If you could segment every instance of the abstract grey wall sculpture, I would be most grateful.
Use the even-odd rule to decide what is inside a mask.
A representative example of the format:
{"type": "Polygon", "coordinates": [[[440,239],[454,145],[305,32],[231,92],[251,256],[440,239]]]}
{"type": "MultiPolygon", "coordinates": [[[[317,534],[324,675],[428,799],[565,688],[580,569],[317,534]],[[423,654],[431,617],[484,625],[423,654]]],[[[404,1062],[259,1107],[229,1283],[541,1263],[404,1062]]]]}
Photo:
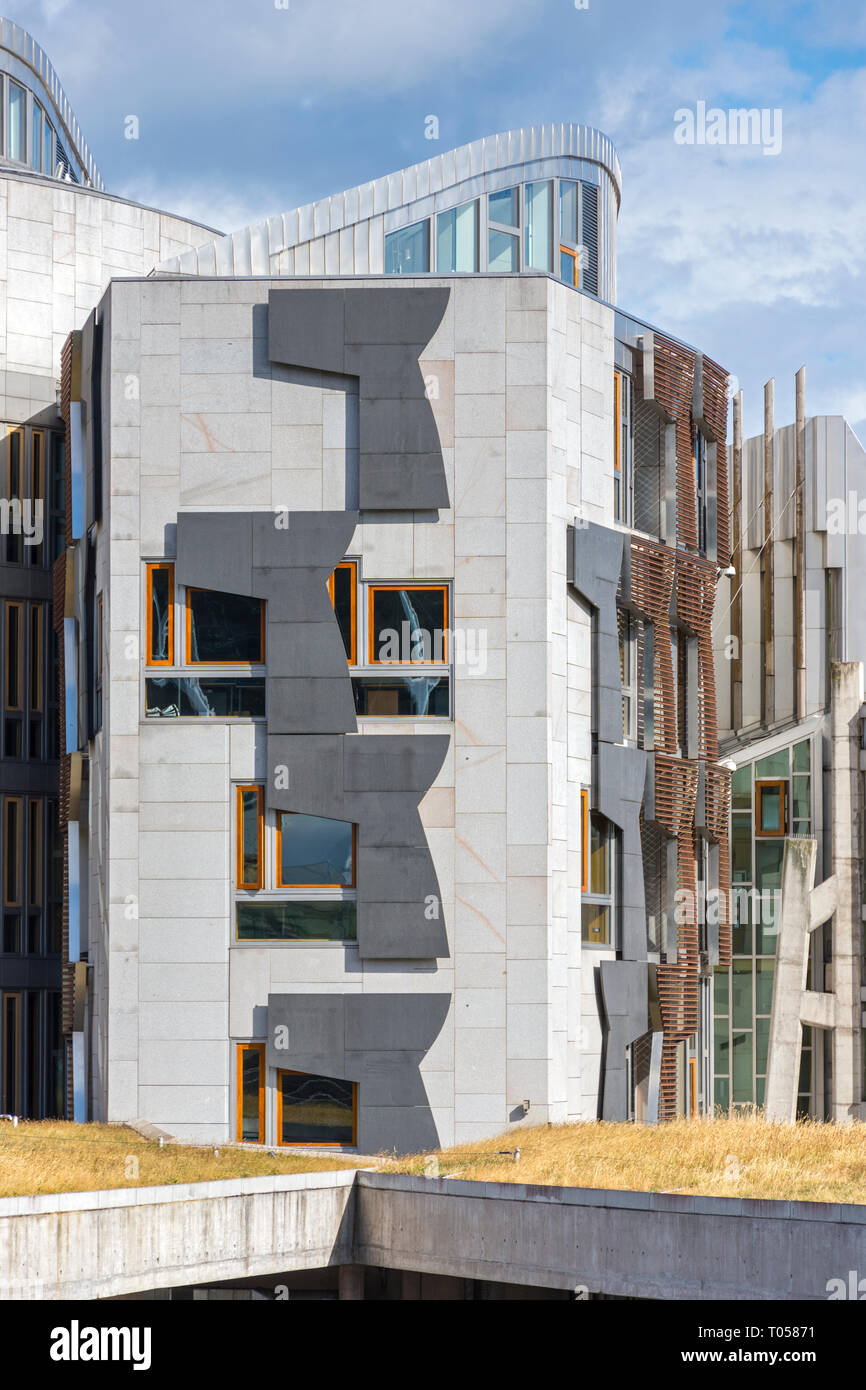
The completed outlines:
{"type": "Polygon", "coordinates": [[[449,507],[450,503],[438,431],[418,360],[439,327],[451,296],[448,287],[416,288],[389,284],[380,288],[338,289],[279,289],[269,291],[269,357],[272,362],[355,377],[359,383],[359,504],[362,509],[427,510],[449,507]]]}

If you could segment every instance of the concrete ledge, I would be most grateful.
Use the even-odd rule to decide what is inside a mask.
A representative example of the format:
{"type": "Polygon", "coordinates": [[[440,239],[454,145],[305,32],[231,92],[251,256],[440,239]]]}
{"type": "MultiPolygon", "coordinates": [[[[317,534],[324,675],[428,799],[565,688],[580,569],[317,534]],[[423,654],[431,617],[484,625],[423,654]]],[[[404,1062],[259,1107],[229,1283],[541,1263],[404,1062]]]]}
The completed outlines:
{"type": "Polygon", "coordinates": [[[668,1300],[821,1300],[831,1279],[847,1280],[850,1270],[866,1272],[866,1206],[722,1198],[615,1190],[559,1188],[346,1170],[147,1188],[0,1199],[0,1298],[87,1299],[339,1265],[366,1265],[498,1282],[668,1300]]]}

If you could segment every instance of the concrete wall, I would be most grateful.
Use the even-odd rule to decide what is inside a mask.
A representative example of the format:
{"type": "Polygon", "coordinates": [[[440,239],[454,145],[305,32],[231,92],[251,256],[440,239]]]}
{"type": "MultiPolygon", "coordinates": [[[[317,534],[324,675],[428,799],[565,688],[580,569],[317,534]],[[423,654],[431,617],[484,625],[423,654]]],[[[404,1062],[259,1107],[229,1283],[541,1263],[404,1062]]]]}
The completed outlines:
{"type": "Polygon", "coordinates": [[[483,1183],[362,1172],[311,1174],[172,1187],[0,1199],[0,1298],[87,1299],[341,1265],[363,1266],[639,1299],[809,1301],[827,1299],[837,1279],[848,1290],[850,1271],[862,1271],[866,1234],[866,1207],[483,1183]]]}
{"type": "MultiPolygon", "coordinates": [[[[263,1038],[262,1013],[270,995],[333,992],[453,994],[452,1012],[421,1067],[441,1143],[499,1133],[529,1098],[529,1122],[595,1116],[601,1038],[591,970],[582,969],[579,905],[579,787],[589,783],[589,620],[566,584],[566,534],[576,512],[608,525],[612,516],[612,310],[544,276],[406,280],[399,286],[448,286],[451,301],[420,366],[438,384],[432,400],[452,506],[437,513],[364,512],[347,553],[361,557],[364,579],[451,580],[454,625],[485,636],[486,667],[456,671],[453,723],[361,720],[361,735],[453,733],[450,751],[420,810],[441,890],[450,955],[436,962],[368,961],[341,945],[231,943],[231,783],[265,775],[265,726],[142,721],[140,661],[128,658],[144,628],[143,561],[173,556],[179,511],[345,507],[345,479],[356,451],[344,382],[304,375],[268,360],[266,305],[270,288],[345,287],[344,281],[285,282],[188,279],[113,284],[105,349],[112,371],[105,516],[98,549],[109,665],[105,725],[93,746],[91,824],[99,824],[105,865],[91,895],[91,956],[94,979],[93,1117],[145,1118],[181,1136],[224,1140],[234,1125],[233,1042],[263,1038]],[[129,398],[128,380],[140,382],[139,398],[129,398]]],[[[356,281],[388,294],[388,283],[356,281]]]]}

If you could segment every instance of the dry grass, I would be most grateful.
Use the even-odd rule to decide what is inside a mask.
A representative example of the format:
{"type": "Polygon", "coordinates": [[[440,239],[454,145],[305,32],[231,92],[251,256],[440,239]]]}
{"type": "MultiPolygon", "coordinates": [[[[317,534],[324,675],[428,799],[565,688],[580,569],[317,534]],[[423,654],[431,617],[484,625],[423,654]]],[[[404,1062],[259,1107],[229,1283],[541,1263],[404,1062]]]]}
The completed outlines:
{"type": "MultiPolygon", "coordinates": [[[[759,1198],[866,1203],[866,1124],[838,1127],[810,1121],[791,1126],[768,1124],[759,1115],[747,1114],[740,1117],[678,1121],[653,1128],[608,1122],[523,1128],[495,1138],[445,1150],[435,1155],[440,1174],[473,1180],[759,1198]],[[520,1146],[520,1159],[501,1152],[520,1146]]],[[[433,1175],[430,1154],[383,1162],[383,1171],[433,1175]]]]}
{"type": "Polygon", "coordinates": [[[279,1175],[357,1167],[358,1163],[329,1155],[316,1158],[277,1150],[277,1156],[240,1147],[220,1147],[218,1157],[212,1148],[168,1143],[162,1147],[121,1126],[46,1121],[22,1123],[15,1127],[0,1123],[0,1197],[213,1181],[222,1179],[279,1175]]]}

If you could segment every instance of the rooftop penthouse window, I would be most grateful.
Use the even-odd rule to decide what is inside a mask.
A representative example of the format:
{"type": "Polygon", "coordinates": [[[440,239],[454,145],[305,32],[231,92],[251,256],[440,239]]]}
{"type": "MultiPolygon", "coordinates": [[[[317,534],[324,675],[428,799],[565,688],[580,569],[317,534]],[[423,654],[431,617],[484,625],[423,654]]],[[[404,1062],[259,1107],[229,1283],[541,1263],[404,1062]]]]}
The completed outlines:
{"type": "Polygon", "coordinates": [[[389,274],[515,273],[530,270],[557,274],[565,283],[598,294],[598,186],[587,180],[543,179],[492,191],[483,197],[438,211],[433,217],[395,230],[385,235],[385,272],[389,274]]]}
{"type": "Polygon", "coordinates": [[[30,91],[10,76],[0,73],[0,110],[3,116],[0,155],[14,162],[26,165],[40,173],[54,176],[56,164],[56,137],[44,107],[30,91]]]}

